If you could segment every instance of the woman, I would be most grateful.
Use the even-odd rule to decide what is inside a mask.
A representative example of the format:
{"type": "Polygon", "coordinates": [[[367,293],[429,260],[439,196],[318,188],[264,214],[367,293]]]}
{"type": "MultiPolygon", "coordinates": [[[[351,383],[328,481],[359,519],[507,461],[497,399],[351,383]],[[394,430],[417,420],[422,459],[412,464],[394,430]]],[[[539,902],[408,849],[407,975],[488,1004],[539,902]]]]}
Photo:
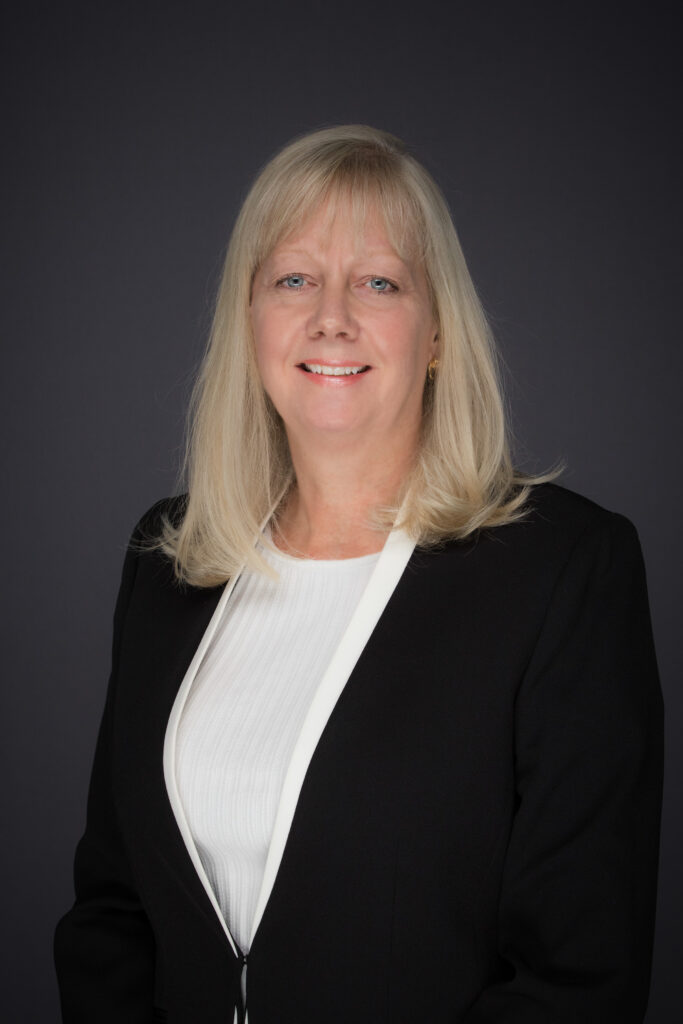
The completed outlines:
{"type": "Polygon", "coordinates": [[[87,827],[76,856],[76,904],[57,926],[56,953],[65,1022],[198,1024],[247,1019],[253,1024],[333,1022],[641,1022],[646,1006],[654,915],[662,752],[662,713],[639,544],[629,521],[545,480],[520,477],[510,464],[491,342],[444,200],[428,174],[393,137],[365,126],[347,126],[315,132],[287,146],[261,173],[245,202],[231,240],[209,346],[194,399],[187,465],[188,495],[156,505],[138,525],[126,557],[115,619],[112,675],[92,776],[87,827]]]}

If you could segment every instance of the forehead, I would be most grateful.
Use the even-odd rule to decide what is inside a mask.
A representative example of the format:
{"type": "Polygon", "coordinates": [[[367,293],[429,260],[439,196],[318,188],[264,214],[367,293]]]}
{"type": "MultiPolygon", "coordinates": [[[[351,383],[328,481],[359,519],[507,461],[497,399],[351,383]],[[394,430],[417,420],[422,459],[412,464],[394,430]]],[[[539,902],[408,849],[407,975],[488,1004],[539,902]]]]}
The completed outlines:
{"type": "Polygon", "coordinates": [[[289,247],[304,235],[318,234],[322,239],[333,230],[344,230],[358,248],[366,248],[371,239],[383,247],[388,247],[405,262],[423,262],[426,250],[426,234],[421,210],[411,195],[397,183],[382,183],[366,178],[349,182],[333,182],[326,187],[282,196],[262,222],[266,228],[256,243],[256,266],[266,261],[275,250],[280,250],[285,245],[289,247]]]}
{"type": "Polygon", "coordinates": [[[342,245],[353,250],[358,255],[370,252],[390,253],[400,259],[405,258],[398,250],[385,221],[382,210],[374,203],[366,206],[361,217],[350,199],[342,198],[334,201],[326,199],[313,209],[305,219],[278,241],[269,255],[273,257],[281,253],[301,251],[314,252],[324,252],[342,245]]]}

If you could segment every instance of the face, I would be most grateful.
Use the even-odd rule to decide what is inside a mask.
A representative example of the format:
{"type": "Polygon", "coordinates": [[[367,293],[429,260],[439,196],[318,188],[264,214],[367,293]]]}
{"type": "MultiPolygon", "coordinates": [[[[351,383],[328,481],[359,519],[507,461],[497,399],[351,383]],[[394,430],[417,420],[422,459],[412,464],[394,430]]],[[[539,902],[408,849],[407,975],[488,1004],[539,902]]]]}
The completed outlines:
{"type": "Polygon", "coordinates": [[[367,217],[362,235],[356,235],[349,206],[339,201],[332,219],[323,206],[293,235],[284,239],[271,253],[256,274],[252,293],[251,316],[257,361],[264,387],[284,421],[290,444],[373,445],[375,452],[417,445],[422,411],[422,397],[428,362],[436,355],[436,332],[426,280],[422,268],[400,258],[389,242],[379,213],[367,217]]]}

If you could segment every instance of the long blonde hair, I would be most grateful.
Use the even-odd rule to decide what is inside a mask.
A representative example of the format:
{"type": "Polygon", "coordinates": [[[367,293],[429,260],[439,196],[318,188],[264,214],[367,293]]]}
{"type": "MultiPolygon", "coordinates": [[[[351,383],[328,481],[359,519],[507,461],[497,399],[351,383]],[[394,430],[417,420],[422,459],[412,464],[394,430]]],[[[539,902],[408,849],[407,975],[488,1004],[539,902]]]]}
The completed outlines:
{"type": "Polygon", "coordinates": [[[425,381],[421,443],[412,471],[394,507],[378,510],[378,526],[402,525],[421,546],[462,538],[481,528],[505,524],[521,517],[530,486],[551,476],[533,478],[516,473],[511,463],[494,343],[477,296],[444,197],[426,169],[408,153],[403,142],[387,133],[364,125],[344,125],[312,132],[288,144],[261,171],[245,200],[232,233],[221,280],[209,342],[191,400],[183,475],[188,491],[181,522],[165,517],[157,544],[173,559],[177,578],[196,586],[212,586],[224,582],[244,564],[261,571],[268,570],[255,549],[254,540],[293,482],[293,470],[283,423],[263,389],[256,364],[249,313],[251,287],[256,271],[278,242],[297,229],[325,201],[348,196],[359,226],[370,203],[381,212],[389,238],[399,255],[421,259],[429,286],[439,337],[439,367],[434,381],[425,381]]]}

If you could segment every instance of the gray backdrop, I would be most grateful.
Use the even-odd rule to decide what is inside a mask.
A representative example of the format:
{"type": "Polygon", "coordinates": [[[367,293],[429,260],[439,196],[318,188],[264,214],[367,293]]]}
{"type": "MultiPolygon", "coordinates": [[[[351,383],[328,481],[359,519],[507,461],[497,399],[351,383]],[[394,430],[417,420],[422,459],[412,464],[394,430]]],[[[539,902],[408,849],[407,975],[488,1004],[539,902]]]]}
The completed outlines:
{"type": "Polygon", "coordinates": [[[324,124],[361,120],[404,136],[445,188],[474,276],[504,352],[520,462],[537,470],[563,457],[569,465],[563,483],[634,519],[644,547],[668,719],[668,773],[661,867],[661,893],[649,1024],[669,1024],[679,1006],[681,896],[680,581],[676,524],[681,506],[679,297],[680,291],[680,61],[674,15],[665,5],[514,3],[329,4],[119,3],[25,4],[5,25],[6,140],[2,408],[7,420],[5,453],[3,763],[3,1018],[14,1023],[58,1020],[50,947],[54,922],[70,903],[72,850],[83,826],[87,780],[108,669],[111,615],[126,537],[138,516],[154,499],[172,492],[189,384],[201,353],[216,279],[233,216],[256,169],[290,136],[324,124]]]}

